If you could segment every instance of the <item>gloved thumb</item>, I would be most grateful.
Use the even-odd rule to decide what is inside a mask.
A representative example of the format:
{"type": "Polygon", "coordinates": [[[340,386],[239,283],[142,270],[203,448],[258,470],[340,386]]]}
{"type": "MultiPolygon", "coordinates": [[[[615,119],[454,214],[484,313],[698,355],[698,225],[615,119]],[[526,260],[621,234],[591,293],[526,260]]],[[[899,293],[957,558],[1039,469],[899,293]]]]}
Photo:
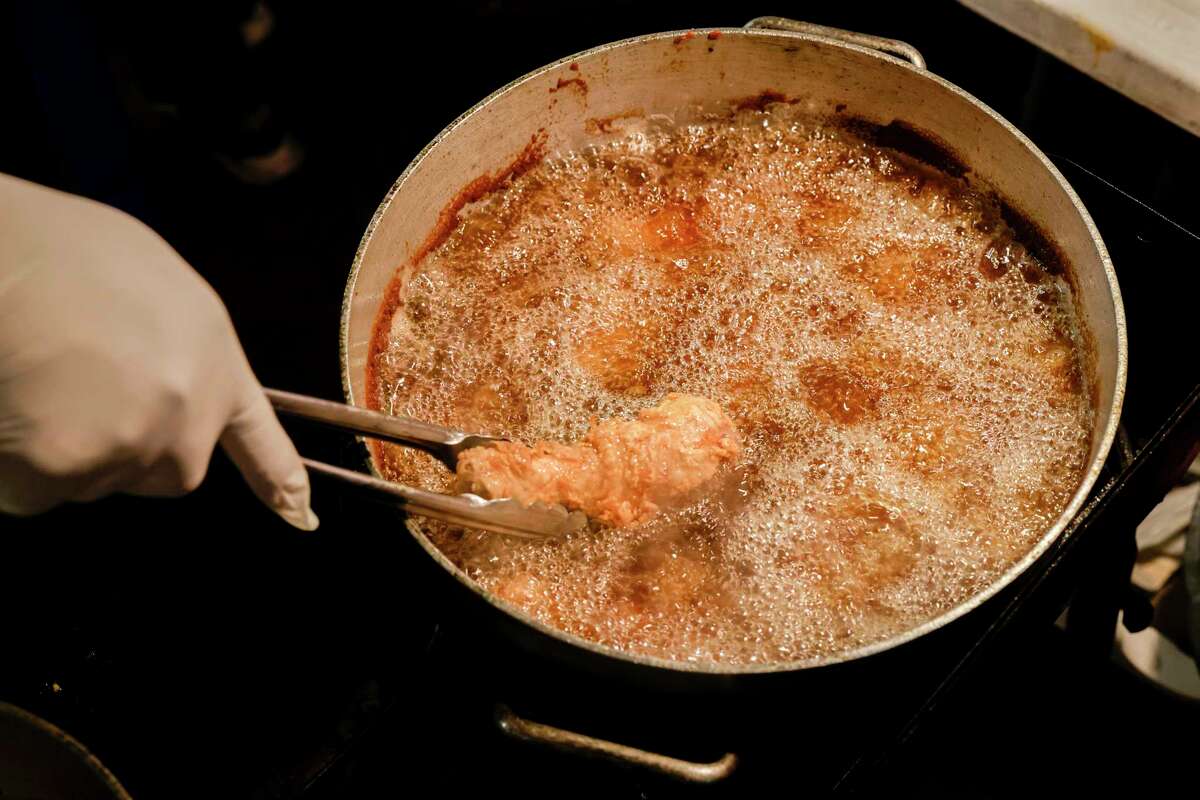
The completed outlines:
{"type": "Polygon", "coordinates": [[[288,522],[299,529],[309,531],[317,528],[319,520],[310,508],[310,486],[307,472],[293,444],[280,424],[257,382],[250,376],[247,388],[240,394],[243,398],[241,406],[230,419],[220,438],[221,445],[259,499],[288,522]]]}

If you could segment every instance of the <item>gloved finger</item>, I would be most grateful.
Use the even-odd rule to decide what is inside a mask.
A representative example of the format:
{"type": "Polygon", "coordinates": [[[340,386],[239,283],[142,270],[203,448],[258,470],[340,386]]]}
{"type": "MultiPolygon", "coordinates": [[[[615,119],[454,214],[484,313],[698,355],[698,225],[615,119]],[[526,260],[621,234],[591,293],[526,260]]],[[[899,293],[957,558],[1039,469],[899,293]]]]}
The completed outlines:
{"type": "Polygon", "coordinates": [[[307,472],[294,446],[280,424],[257,382],[250,375],[241,406],[230,420],[220,438],[220,443],[260,500],[291,524],[302,530],[314,530],[320,523],[310,507],[310,487],[307,472]]]}
{"type": "Polygon", "coordinates": [[[0,453],[0,498],[0,512],[18,516],[30,516],[45,512],[66,501],[77,484],[74,480],[65,479],[49,480],[37,470],[33,469],[27,460],[16,454],[0,453]]]}
{"type": "Polygon", "coordinates": [[[195,487],[188,488],[181,480],[178,470],[174,466],[163,463],[158,463],[121,487],[120,491],[131,495],[145,497],[159,497],[170,498],[181,497],[191,492],[195,487]]]}
{"type": "Polygon", "coordinates": [[[149,428],[149,434],[140,437],[136,446],[128,449],[127,456],[119,457],[114,453],[110,461],[92,472],[90,476],[70,498],[73,502],[89,502],[117,492],[141,496],[162,497],[178,497],[189,493],[199,486],[207,472],[212,453],[224,423],[215,414],[206,420],[204,415],[187,417],[169,403],[157,423],[149,428]]]}
{"type": "Polygon", "coordinates": [[[69,498],[72,502],[91,502],[107,496],[116,492],[127,490],[128,486],[137,482],[146,471],[146,466],[136,459],[129,459],[122,463],[112,465],[99,474],[82,484],[69,498]]]}
{"type": "Polygon", "coordinates": [[[206,443],[195,446],[182,446],[174,448],[160,457],[134,479],[121,487],[121,491],[135,495],[157,497],[178,497],[188,494],[198,488],[206,475],[214,443],[210,438],[206,443]]]}

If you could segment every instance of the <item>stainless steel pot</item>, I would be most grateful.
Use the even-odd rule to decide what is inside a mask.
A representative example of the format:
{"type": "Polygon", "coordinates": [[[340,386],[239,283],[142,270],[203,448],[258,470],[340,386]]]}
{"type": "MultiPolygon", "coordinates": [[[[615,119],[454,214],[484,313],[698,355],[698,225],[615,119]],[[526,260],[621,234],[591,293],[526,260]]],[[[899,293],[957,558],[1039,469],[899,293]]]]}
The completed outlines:
{"type": "Polygon", "coordinates": [[[1023,134],[977,99],[928,71],[920,54],[908,44],[776,18],[758,18],[742,29],[651,34],[598,47],[543,67],[498,90],[451,123],[414,160],[389,191],[371,221],[355,258],[346,291],[341,330],[343,379],[348,402],[367,406],[368,362],[374,328],[382,307],[402,297],[409,274],[433,231],[451,216],[465,186],[514,162],[534,141],[550,152],[581,147],[594,137],[600,122],[636,109],[647,114],[674,113],[690,105],[727,109],[730,101],[770,92],[799,99],[815,112],[846,116],[894,131],[916,132],[929,150],[965,168],[970,182],[993,189],[1019,217],[1030,222],[1027,233],[1045,240],[1066,268],[1090,342],[1096,416],[1088,469],[1069,504],[1036,545],[991,586],[948,612],[902,634],[854,651],[813,661],[747,666],[678,663],[618,652],[547,627],[476,586],[426,539],[415,525],[409,526],[423,549],[461,584],[524,628],[532,627],[582,656],[635,664],[649,669],[727,675],[790,671],[869,656],[913,640],[971,611],[1015,579],[1045,551],[1077,513],[1098,476],[1115,434],[1126,380],[1126,331],[1118,284],[1103,243],[1085,208],[1059,171],[1023,134]]]}

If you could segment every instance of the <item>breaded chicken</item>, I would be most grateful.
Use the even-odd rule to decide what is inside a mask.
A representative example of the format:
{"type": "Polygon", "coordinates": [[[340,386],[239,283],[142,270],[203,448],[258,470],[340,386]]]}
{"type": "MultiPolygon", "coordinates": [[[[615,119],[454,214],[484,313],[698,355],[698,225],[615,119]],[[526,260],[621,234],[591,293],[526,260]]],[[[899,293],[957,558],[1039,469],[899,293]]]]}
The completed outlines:
{"type": "Polygon", "coordinates": [[[460,455],[457,472],[460,489],[492,498],[511,497],[523,502],[558,503],[616,527],[644,522],[669,505],[708,483],[723,465],[736,459],[742,451],[735,425],[716,403],[705,398],[671,393],[659,406],[640,411],[635,420],[612,419],[594,424],[580,443],[570,445],[543,441],[530,446],[512,442],[471,449],[460,455]]]}

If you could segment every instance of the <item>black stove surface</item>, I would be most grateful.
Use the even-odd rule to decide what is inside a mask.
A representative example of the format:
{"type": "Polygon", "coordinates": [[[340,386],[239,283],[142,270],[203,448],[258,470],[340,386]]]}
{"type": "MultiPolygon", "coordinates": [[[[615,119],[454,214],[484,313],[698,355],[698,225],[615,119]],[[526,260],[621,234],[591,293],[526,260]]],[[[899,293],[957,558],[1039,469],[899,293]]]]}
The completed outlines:
{"type": "MultiPolygon", "coordinates": [[[[528,4],[449,2],[417,13],[350,4],[340,11],[281,10],[271,86],[310,153],[305,169],[278,187],[245,188],[222,175],[193,142],[166,130],[123,132],[137,146],[120,198],[158,228],[222,293],[263,384],[332,397],[340,394],[336,332],[342,288],[355,245],[379,198],[413,155],[447,122],[495,87],[550,60],[592,45],[654,30],[739,24],[756,15],[780,13],[906,40],[923,51],[932,69],[992,105],[1047,151],[1082,197],[1109,247],[1124,293],[1131,349],[1123,437],[1087,512],[1035,569],[976,613],[916,643],[865,663],[765,683],[746,694],[700,696],[621,686],[558,666],[483,634],[465,618],[390,509],[363,505],[318,482],[313,490],[321,531],[299,536],[259,507],[221,457],[198,492],[179,501],[118,498],[3,525],[5,636],[0,642],[0,697],[41,714],[81,739],[123,780],[135,798],[368,798],[397,795],[432,782],[443,790],[616,797],[741,796],[775,791],[928,791],[935,766],[960,794],[1003,795],[1028,784],[1045,747],[1062,747],[1061,786],[1110,786],[1108,771],[1087,772],[1089,758],[1128,757],[1128,745],[1087,734],[1089,709],[1122,705],[1103,696],[1105,655],[1058,634],[1051,624],[1068,600],[1115,559],[1110,552],[1164,492],[1200,441],[1200,365],[1188,350],[1200,272],[1200,216],[1188,190],[1200,176],[1195,139],[951,3],[885,11],[872,5],[737,8],[697,5],[681,11],[617,2],[586,12],[528,4]],[[683,758],[708,762],[732,751],[741,759],[732,778],[713,787],[680,784],[506,739],[494,724],[498,703],[532,719],[683,758]]],[[[35,158],[0,154],[0,169],[105,196],[65,159],[35,158]]],[[[294,425],[300,451],[328,461],[362,463],[358,445],[294,425]]]]}

